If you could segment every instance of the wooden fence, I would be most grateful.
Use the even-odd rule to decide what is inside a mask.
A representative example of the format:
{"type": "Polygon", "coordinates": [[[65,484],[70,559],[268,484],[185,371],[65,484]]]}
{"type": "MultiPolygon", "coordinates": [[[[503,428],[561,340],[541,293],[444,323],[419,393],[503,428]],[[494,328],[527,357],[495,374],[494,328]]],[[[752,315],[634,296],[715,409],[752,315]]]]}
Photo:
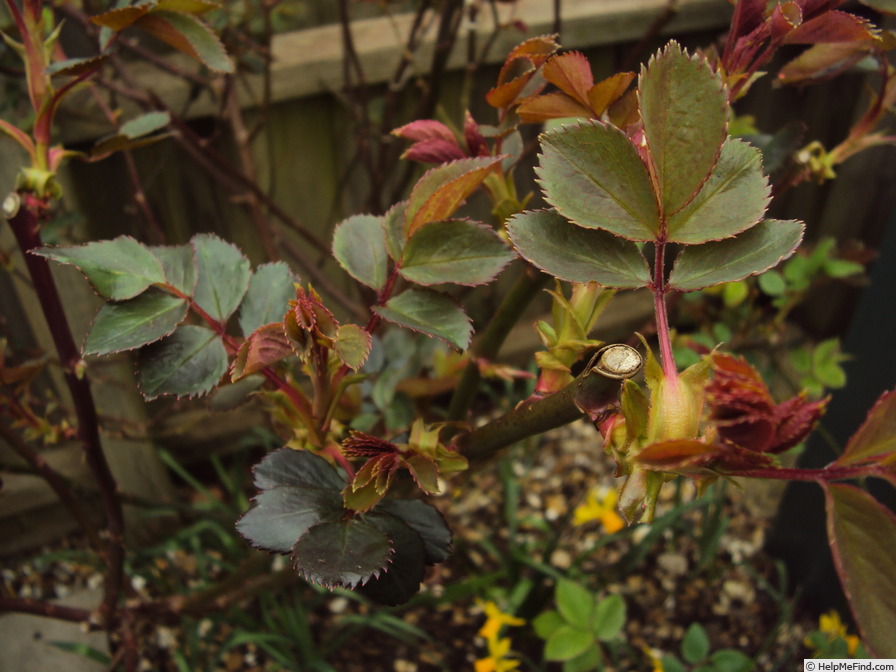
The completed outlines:
{"type": "MultiPolygon", "coordinates": [[[[352,119],[341,96],[344,78],[341,27],[333,23],[275,37],[269,108],[258,110],[264,84],[260,76],[239,77],[236,86],[249,123],[263,112],[266,126],[251,146],[259,181],[283,212],[321,241],[328,241],[334,223],[359,209],[367,185],[361,171],[351,164],[356,140],[352,119]]],[[[125,491],[146,495],[171,492],[153,449],[153,441],[176,449],[179,455],[198,455],[233,444],[239,429],[258,421],[257,416],[232,414],[212,419],[203,407],[186,408],[164,423],[153,425],[152,440],[145,438],[146,410],[135,394],[127,357],[109,363],[89,362],[101,401],[101,412],[119,418],[117,434],[107,438],[107,449],[125,491]]],[[[238,197],[224,191],[171,140],[132,153],[151,208],[163,226],[168,243],[185,242],[193,233],[211,231],[241,246],[256,264],[264,260],[264,249],[238,197]]],[[[775,216],[803,218],[809,223],[809,238],[832,235],[876,244],[893,209],[895,192],[890,149],[869,151],[845,164],[833,186],[803,185],[774,205],[775,216]]],[[[595,78],[611,75],[638,44],[669,4],[663,0],[562,0],[561,44],[585,51],[595,66],[595,78]]],[[[773,130],[792,120],[805,121],[814,137],[832,147],[862,108],[862,80],[857,77],[806,90],[774,90],[766,84],[757,86],[738,111],[755,116],[760,127],[773,130]]],[[[67,203],[81,217],[65,236],[83,240],[141,233],[123,157],[92,164],[73,163],[64,175],[67,203]]],[[[35,478],[8,474],[0,498],[0,534],[7,540],[0,552],[29,546],[61,531],[60,518],[46,515],[52,502],[35,478]]],[[[402,55],[403,40],[410,28],[411,14],[356,20],[351,29],[371,92],[383,91],[402,55]]],[[[678,0],[675,15],[641,49],[645,57],[672,35],[691,47],[711,43],[725,31],[732,7],[724,0],[678,0]]],[[[550,33],[554,24],[553,1],[522,0],[512,5],[500,4],[502,21],[522,20],[527,31],[501,30],[473,86],[473,101],[489,88],[508,50],[527,36],[550,33]]],[[[26,283],[15,274],[0,274],[4,325],[16,348],[28,349],[39,343],[49,353],[49,335],[26,283]]],[[[132,72],[172,109],[184,111],[198,133],[210,131],[221,100],[206,94],[198,96],[180,79],[144,64],[136,64],[132,72]]],[[[92,94],[83,90],[60,117],[59,130],[66,143],[80,144],[109,132],[92,94]]],[[[97,304],[84,284],[71,269],[57,269],[76,334],[84,334],[97,304]]],[[[291,228],[280,224],[275,235],[322,266],[337,289],[349,294],[357,290],[346,276],[291,228]]],[[[444,110],[457,119],[456,99],[465,86],[463,43],[447,61],[451,70],[443,89],[444,110]]],[[[842,306],[829,304],[814,314],[813,327],[823,333],[842,328],[842,306]]],[[[71,447],[48,449],[48,455],[75,479],[85,478],[71,447]]],[[[432,29],[416,53],[410,69],[425,72],[436,45],[432,29]]],[[[480,24],[468,27],[464,40],[475,35],[481,45],[492,32],[491,17],[484,12],[480,24]]],[[[42,383],[66,405],[64,387],[52,373],[42,383]]],[[[536,347],[526,328],[507,347],[524,350],[536,347]]],[[[230,157],[236,150],[223,131],[212,147],[230,157]]],[[[10,190],[14,161],[5,161],[0,176],[3,189],[10,190]]],[[[138,111],[122,100],[116,100],[125,120],[138,111]]],[[[411,108],[416,90],[410,86],[401,102],[411,108]]],[[[641,311],[637,298],[624,303],[624,311],[641,311]]],[[[6,230],[0,238],[4,251],[14,247],[6,230]]],[[[193,63],[174,56],[178,68],[192,69],[193,63]]],[[[0,441],[0,460],[14,462],[0,441]]],[[[474,107],[474,113],[488,119],[488,109],[474,107]]]]}

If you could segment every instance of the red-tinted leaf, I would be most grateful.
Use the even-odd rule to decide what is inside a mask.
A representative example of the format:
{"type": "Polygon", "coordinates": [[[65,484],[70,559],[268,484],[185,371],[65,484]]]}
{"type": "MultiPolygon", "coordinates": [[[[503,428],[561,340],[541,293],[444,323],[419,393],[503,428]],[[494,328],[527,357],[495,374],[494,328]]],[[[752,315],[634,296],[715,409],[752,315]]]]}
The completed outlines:
{"type": "Polygon", "coordinates": [[[95,16],[91,17],[90,21],[96,24],[116,31],[120,31],[133,24],[139,19],[149,13],[156,6],[152,3],[141,3],[138,4],[111,10],[95,16]]]}
{"type": "Polygon", "coordinates": [[[586,57],[581,52],[569,52],[553,56],[543,65],[542,73],[545,79],[556,86],[563,92],[577,101],[586,108],[590,106],[589,97],[589,92],[594,84],[590,63],[586,57]]]}
{"type": "Polygon", "coordinates": [[[825,484],[828,535],[836,567],[866,648],[875,656],[883,658],[896,658],[896,639],[893,635],[893,625],[896,621],[896,515],[863,490],[847,484],[825,484]]]}
{"type": "Polygon", "coordinates": [[[451,130],[444,124],[438,121],[432,120],[417,120],[395,129],[390,134],[415,142],[438,139],[457,144],[456,138],[451,130]]]}
{"type": "Polygon", "coordinates": [[[357,431],[351,431],[349,437],[342,442],[343,452],[350,457],[370,457],[386,455],[397,455],[399,451],[398,447],[394,444],[383,439],[357,431]]]}
{"type": "Polygon", "coordinates": [[[465,115],[464,128],[464,136],[468,152],[470,156],[487,156],[489,152],[485,139],[479,129],[478,125],[468,110],[465,115]]]}
{"type": "Polygon", "coordinates": [[[235,68],[218,37],[207,25],[193,15],[175,12],[157,11],[139,18],[135,24],[147,32],[185,54],[201,62],[210,69],[222,73],[232,73],[235,68]]]}
{"type": "Polygon", "coordinates": [[[283,329],[283,323],[272,323],[261,327],[251,334],[240,347],[236,357],[231,366],[231,377],[234,381],[258,371],[279,361],[292,353],[292,349],[283,329]]]}
{"type": "MultiPolygon", "coordinates": [[[[486,99],[489,104],[499,109],[507,108],[514,103],[527,86],[537,70],[559,47],[552,36],[540,36],[525,41],[513,49],[507,58],[499,74],[497,85],[486,94],[486,99]]],[[[528,95],[533,95],[538,91],[530,91],[528,95]]]]}
{"type": "Polygon", "coordinates": [[[504,157],[483,157],[463,159],[431,169],[417,183],[412,191],[406,217],[405,227],[406,239],[410,237],[426,223],[449,219],[460,206],[497,166],[504,157]]]}
{"type": "Polygon", "coordinates": [[[589,118],[593,116],[592,111],[564,93],[553,92],[525,100],[517,109],[521,121],[525,123],[538,123],[551,119],[574,118],[589,118]]]}
{"type": "Polygon", "coordinates": [[[712,461],[719,454],[719,448],[697,440],[683,439],[674,439],[651,444],[643,448],[633,459],[642,467],[653,470],[666,471],[685,471],[696,470],[712,461]]]}
{"type": "Polygon", "coordinates": [[[806,21],[787,34],[784,40],[784,44],[808,44],[850,42],[875,39],[871,24],[863,18],[842,11],[831,11],[813,19],[806,21]]]}
{"type": "Polygon", "coordinates": [[[773,452],[782,452],[797,445],[807,437],[825,412],[829,399],[812,402],[807,401],[804,395],[799,395],[778,405],[775,410],[777,425],[775,433],[773,452]]]}
{"type": "Polygon", "coordinates": [[[710,409],[710,419],[715,425],[720,439],[734,446],[762,453],[778,453],[792,447],[805,439],[825,410],[827,401],[809,402],[801,395],[775,406],[764,382],[756,371],[742,359],[717,352],[713,358],[714,379],[707,387],[710,409]]]}
{"type": "Polygon", "coordinates": [[[796,3],[791,1],[776,5],[769,19],[770,30],[772,39],[777,40],[782,38],[802,23],[802,13],[799,7],[796,3]]]}
{"type": "Polygon", "coordinates": [[[896,389],[883,394],[872,408],[863,424],[850,439],[843,453],[838,459],[836,463],[840,465],[847,465],[858,464],[869,461],[875,461],[891,458],[896,452],[896,389]]]}
{"type": "Polygon", "coordinates": [[[453,139],[451,142],[438,138],[416,142],[401,155],[402,158],[423,163],[441,164],[463,158],[466,156],[464,152],[453,139]]]}
{"type": "Polygon", "coordinates": [[[636,76],[635,72],[621,72],[601,81],[593,86],[588,93],[588,100],[593,113],[598,116],[602,115],[610,106],[624,95],[629,86],[636,76]]]}
{"type": "Polygon", "coordinates": [[[823,44],[817,44],[811,47],[785,65],[778,73],[778,81],[783,84],[792,84],[809,79],[816,81],[825,80],[838,75],[852,67],[856,63],[867,56],[873,46],[873,42],[864,41],[858,42],[823,44]]]}

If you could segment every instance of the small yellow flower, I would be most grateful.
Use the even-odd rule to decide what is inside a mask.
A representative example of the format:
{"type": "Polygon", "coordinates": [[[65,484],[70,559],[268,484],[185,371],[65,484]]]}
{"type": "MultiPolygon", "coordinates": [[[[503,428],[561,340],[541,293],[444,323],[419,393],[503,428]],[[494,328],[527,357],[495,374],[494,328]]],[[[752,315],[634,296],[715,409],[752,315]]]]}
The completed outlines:
{"type": "MultiPolygon", "coordinates": [[[[844,640],[847,644],[848,652],[850,656],[854,655],[859,643],[859,638],[854,635],[849,635],[846,626],[842,621],[837,611],[833,610],[819,616],[819,631],[827,635],[830,642],[839,638],[844,640]]],[[[806,642],[807,646],[812,646],[811,642],[807,638],[806,642]]]]}
{"type": "Polygon", "coordinates": [[[644,646],[642,649],[647,656],[652,666],[651,672],[664,672],[661,658],[659,654],[649,647],[644,646]]]}
{"type": "Polygon", "coordinates": [[[498,606],[492,601],[476,601],[486,614],[486,621],[477,633],[486,639],[488,650],[488,656],[475,661],[474,666],[475,672],[510,672],[519,666],[520,661],[507,657],[511,647],[511,640],[506,637],[502,638],[498,635],[504,626],[519,626],[525,624],[525,620],[515,617],[510,614],[502,612],[498,606]]]}
{"type": "Polygon", "coordinates": [[[574,524],[578,526],[594,521],[599,521],[605,530],[611,534],[620,530],[624,527],[624,522],[616,511],[617,495],[614,489],[597,487],[589,491],[584,502],[574,510],[574,524]]]}
{"type": "Polygon", "coordinates": [[[486,616],[486,621],[480,629],[478,634],[490,642],[496,639],[500,630],[504,625],[515,626],[525,625],[525,620],[518,618],[506,613],[502,612],[495,602],[491,601],[484,602],[478,601],[479,606],[482,608],[486,616]]]}

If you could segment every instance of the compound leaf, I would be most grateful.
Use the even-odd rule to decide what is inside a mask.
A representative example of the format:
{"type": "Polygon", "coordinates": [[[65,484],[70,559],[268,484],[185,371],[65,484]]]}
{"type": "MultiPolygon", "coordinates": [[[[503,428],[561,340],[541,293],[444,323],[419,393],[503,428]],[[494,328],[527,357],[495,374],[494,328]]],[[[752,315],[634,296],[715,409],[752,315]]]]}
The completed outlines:
{"type": "Polygon", "coordinates": [[[795,220],[766,220],[731,239],[684,247],[677,257],[669,279],[669,287],[684,291],[692,291],[726,282],[734,281],[765,271],[792,254],[801,242],[804,228],[803,223],[795,220]]]}
{"type": "Polygon", "coordinates": [[[478,223],[466,220],[449,220],[425,223],[407,243],[404,249],[400,270],[401,275],[413,282],[424,285],[443,283],[452,283],[471,286],[486,283],[493,279],[515,256],[493,229],[478,223]]]}
{"type": "Polygon", "coordinates": [[[388,258],[384,229],[384,218],[370,215],[355,215],[339,223],[334,230],[332,247],[334,256],[343,268],[355,279],[373,289],[378,290],[382,288],[388,276],[388,258]]]}
{"type": "Polygon", "coordinates": [[[384,306],[374,306],[373,310],[384,319],[400,326],[436,337],[461,350],[469,346],[472,335],[472,327],[469,318],[460,306],[449,296],[429,289],[412,287],[388,300],[384,306]]]}
{"type": "Polygon", "coordinates": [[[74,265],[84,274],[97,292],[104,298],[115,301],[130,299],[136,296],[152,285],[164,282],[164,273],[159,261],[146,246],[129,236],[120,236],[115,239],[88,243],[84,245],[68,247],[44,248],[31,252],[61,263],[74,265]]]}
{"type": "Polygon", "coordinates": [[[197,280],[193,299],[196,304],[213,318],[222,322],[226,321],[238,307],[249,286],[251,271],[249,261],[235,245],[226,242],[212,234],[197,234],[190,240],[195,251],[197,268],[197,280]]]}
{"type": "Polygon", "coordinates": [[[285,262],[272,262],[257,267],[250,277],[248,288],[239,308],[239,325],[244,336],[248,336],[262,326],[280,321],[287,309],[289,300],[295,298],[294,283],[298,280],[285,262]]]}
{"type": "Polygon", "coordinates": [[[602,230],[586,229],[571,223],[554,211],[527,211],[513,216],[508,223],[507,228],[510,238],[520,255],[537,267],[556,277],[574,282],[584,283],[594,281],[608,287],[627,288],[636,288],[648,285],[651,280],[647,263],[636,244],[602,230]]]}
{"type": "Polygon", "coordinates": [[[682,208],[698,190],[712,170],[727,134],[728,104],[720,75],[712,71],[705,59],[689,56],[676,42],[670,42],[664,50],[653,57],[641,73],[639,83],[639,97],[645,137],[663,213],[667,217],[682,208]]]}
{"type": "Polygon", "coordinates": [[[655,239],[659,234],[660,223],[656,199],[647,170],[635,146],[627,136],[617,128],[595,121],[584,122],[541,135],[542,153],[537,171],[547,200],[560,213],[580,226],[591,229],[600,228],[629,240],[646,241],[655,239]]]}
{"type": "Polygon", "coordinates": [[[169,336],[142,349],[140,353],[139,380],[141,391],[148,400],[164,395],[189,396],[206,394],[218,383],[228,366],[228,357],[221,337],[209,329],[194,325],[185,325],[180,327],[169,336]]]}
{"type": "Polygon", "coordinates": [[[98,313],[91,327],[83,348],[83,355],[102,355],[134,349],[156,341],[172,333],[188,314],[188,301],[152,288],[134,298],[121,302],[104,304],[98,313]]]}

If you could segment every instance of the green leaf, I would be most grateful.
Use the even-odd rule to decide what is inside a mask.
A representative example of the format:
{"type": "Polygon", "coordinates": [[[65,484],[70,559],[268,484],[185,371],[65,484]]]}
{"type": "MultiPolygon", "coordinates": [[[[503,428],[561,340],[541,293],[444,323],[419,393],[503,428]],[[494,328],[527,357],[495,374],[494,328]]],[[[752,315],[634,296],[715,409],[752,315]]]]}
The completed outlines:
{"type": "Polygon", "coordinates": [[[281,486],[292,486],[302,489],[317,488],[332,490],[341,502],[340,491],[345,484],[336,471],[325,459],[308,450],[296,450],[289,448],[283,448],[269,454],[253,468],[254,483],[261,491],[281,486]]]}
{"type": "Polygon", "coordinates": [[[787,283],[783,275],[778,270],[769,270],[758,277],[758,284],[760,288],[766,295],[774,297],[782,295],[787,289],[787,283]]]}
{"type": "Polygon", "coordinates": [[[320,523],[312,527],[298,539],[293,548],[292,555],[296,569],[302,573],[308,581],[330,588],[341,587],[353,588],[386,570],[392,550],[392,544],[386,534],[358,518],[320,523]]]}
{"type": "Polygon", "coordinates": [[[116,134],[100,139],[91,150],[91,156],[96,157],[105,156],[113,152],[128,149],[135,149],[164,138],[165,134],[150,135],[168,126],[170,122],[170,114],[166,112],[149,112],[130,120],[122,125],[116,134]]]}
{"type": "Polygon", "coordinates": [[[423,225],[406,244],[400,268],[401,275],[407,279],[418,284],[427,285],[442,283],[452,283],[471,286],[487,283],[495,277],[515,256],[494,230],[481,224],[466,220],[434,221],[423,225]]]}
{"type": "Polygon", "coordinates": [[[262,492],[254,497],[252,507],[237,521],[236,528],[254,547],[281,553],[290,553],[297,540],[315,524],[342,519],[344,512],[340,490],[344,484],[333,468],[321,457],[309,451],[282,448],[269,454],[254,467],[255,484],[262,492]]]}
{"type": "Polygon", "coordinates": [[[687,672],[687,671],[683,664],[676,658],[670,655],[662,656],[661,663],[663,672],[687,672]]]}
{"type": "Polygon", "coordinates": [[[247,336],[263,325],[280,322],[288,309],[288,303],[296,295],[294,283],[298,280],[285,262],[275,262],[261,265],[251,275],[248,288],[239,308],[239,324],[243,335],[247,336]]]}
{"type": "Polygon", "coordinates": [[[552,610],[543,612],[536,617],[532,623],[535,632],[541,639],[547,639],[560,627],[567,623],[557,611],[552,610]]]}
{"type": "Polygon", "coordinates": [[[436,337],[461,350],[468,348],[472,335],[472,327],[469,319],[461,307],[449,296],[432,290],[420,288],[411,288],[390,299],[382,306],[374,306],[373,310],[385,320],[406,328],[436,337]]]}
{"type": "MultiPolygon", "coordinates": [[[[342,500],[338,491],[323,487],[304,487],[280,486],[261,492],[253,498],[253,505],[236,523],[237,531],[250,542],[253,547],[283,554],[290,553],[296,543],[312,526],[325,522],[334,522],[340,520],[343,513],[342,500]]],[[[286,448],[291,452],[301,452],[286,448]]]]}
{"type": "Polygon", "coordinates": [[[595,637],[602,641],[609,641],[618,637],[622,631],[626,618],[626,605],[624,600],[619,594],[613,594],[600,601],[596,607],[592,624],[592,631],[595,637]]]}
{"type": "Polygon", "coordinates": [[[684,247],[676,258],[669,280],[669,287],[683,291],[691,291],[727,282],[739,280],[751,275],[763,272],[793,253],[801,242],[804,229],[803,223],[795,220],[765,220],[754,227],[731,239],[684,247]]]}
{"type": "Polygon", "coordinates": [[[857,262],[841,259],[827,259],[823,265],[823,269],[826,275],[832,278],[844,278],[864,273],[865,267],[857,262]]]}
{"type": "Polygon", "coordinates": [[[652,241],[659,235],[660,223],[656,199],[647,170],[635,146],[623,132],[612,126],[593,121],[585,122],[542,135],[542,153],[537,171],[547,201],[561,214],[580,226],[590,229],[600,228],[627,239],[637,241],[652,241]]]}
{"type": "Polygon", "coordinates": [[[282,323],[271,323],[261,327],[251,334],[241,345],[231,366],[231,377],[233,381],[237,380],[274,364],[293,353],[292,347],[285,334],[282,323]]]}
{"type": "Polygon", "coordinates": [[[884,13],[892,14],[896,14],[896,0],[860,0],[860,3],[884,13]]]}
{"type": "Polygon", "coordinates": [[[690,663],[695,664],[703,660],[709,655],[710,645],[709,639],[705,630],[700,624],[695,622],[690,625],[686,631],[681,644],[681,652],[684,659],[690,663]]]}
{"type": "Polygon", "coordinates": [[[235,245],[226,242],[212,234],[197,234],[190,240],[195,251],[197,268],[197,280],[193,298],[196,304],[214,319],[225,322],[237,308],[248,288],[251,273],[249,261],[235,245]]]}
{"type": "Polygon", "coordinates": [[[172,333],[188,314],[188,302],[157,289],[151,288],[135,298],[121,302],[104,304],[95,318],[85,342],[83,350],[83,355],[102,355],[134,349],[158,340],[172,333]]]}
{"type": "Polygon", "coordinates": [[[838,573],[851,607],[865,646],[874,656],[882,658],[896,658],[896,640],[893,636],[893,625],[896,621],[896,515],[864,491],[852,485],[825,483],[828,536],[838,573]]]}
{"type": "Polygon", "coordinates": [[[845,449],[835,463],[839,465],[852,465],[872,461],[876,461],[896,453],[896,389],[884,393],[870,410],[866,419],[861,426],[850,439],[845,449]]]}
{"type": "Polygon", "coordinates": [[[147,346],[140,351],[139,372],[139,384],[144,397],[150,400],[163,395],[189,396],[206,394],[218,383],[228,366],[228,357],[220,336],[202,326],[184,325],[162,340],[147,346]]]}
{"type": "Polygon", "coordinates": [[[394,550],[383,573],[373,577],[359,588],[359,592],[381,604],[392,606],[405,603],[418,592],[424,577],[425,563],[424,545],[419,534],[400,519],[391,516],[373,514],[365,517],[365,521],[375,527],[387,536],[394,550]]]}
{"type": "Polygon", "coordinates": [[[603,658],[598,644],[593,644],[582,653],[574,658],[564,662],[562,672],[590,672],[603,669],[603,658]]]}
{"type": "Polygon", "coordinates": [[[375,509],[375,513],[385,513],[401,520],[420,535],[423,540],[427,563],[432,564],[440,563],[447,559],[451,551],[452,543],[452,535],[440,511],[433,506],[419,500],[389,499],[381,502],[375,509]]]}
{"type": "Polygon", "coordinates": [[[191,14],[168,11],[155,11],[141,17],[135,22],[140,28],[185,54],[201,62],[207,67],[215,72],[229,74],[235,72],[235,67],[218,37],[207,25],[191,14]]]}
{"type": "Polygon", "coordinates": [[[97,292],[104,298],[116,301],[130,299],[136,296],[152,285],[164,282],[164,276],[161,264],[147,247],[130,236],[120,236],[115,239],[88,243],[80,246],[35,249],[31,253],[51,259],[60,263],[74,265],[84,274],[97,292]]]}
{"type": "Polygon", "coordinates": [[[638,91],[645,137],[661,202],[661,210],[667,218],[688,203],[707,178],[715,163],[727,134],[728,107],[726,94],[720,75],[712,71],[705,59],[698,56],[689,57],[676,42],[670,42],[662,52],[655,55],[641,72],[638,91]]]}
{"type": "Polygon", "coordinates": [[[351,369],[356,371],[361,368],[369,355],[372,344],[371,334],[356,324],[347,324],[337,327],[335,343],[335,351],[343,363],[351,369]]]}
{"type": "Polygon", "coordinates": [[[711,655],[712,667],[716,672],[749,672],[754,669],[754,662],[751,658],[737,650],[729,649],[723,649],[715,652],[711,655]]]}
{"type": "Polygon", "coordinates": [[[580,630],[589,630],[595,607],[595,595],[575,582],[567,580],[559,580],[555,589],[555,602],[558,610],[568,624],[580,630]]]}
{"type": "Polygon", "coordinates": [[[384,225],[386,218],[369,215],[355,215],[339,223],[334,230],[333,239],[333,254],[341,266],[355,279],[373,289],[380,290],[384,285],[388,276],[388,255],[386,247],[384,225]]]}
{"type": "Polygon", "coordinates": [[[221,5],[217,2],[213,2],[209,0],[159,0],[156,4],[156,9],[192,14],[203,14],[215,9],[219,9],[221,5]]]}
{"type": "Polygon", "coordinates": [[[594,641],[593,637],[589,632],[574,628],[569,625],[562,625],[553,632],[545,644],[544,659],[550,661],[568,661],[580,655],[593,645],[594,641]]]}
{"type": "Polygon", "coordinates": [[[406,241],[405,236],[405,221],[408,205],[408,201],[403,201],[396,204],[385,213],[383,220],[383,228],[385,235],[386,247],[389,255],[393,260],[398,261],[402,258],[404,246],[406,241]]]}
{"type": "Polygon", "coordinates": [[[164,272],[164,281],[188,297],[193,295],[196,283],[196,274],[195,251],[191,245],[180,245],[178,246],[166,246],[150,247],[151,251],[161,264],[164,272]]]}
{"type": "Polygon", "coordinates": [[[494,169],[503,157],[478,157],[462,159],[444,164],[432,169],[423,175],[413,188],[406,211],[405,228],[405,240],[409,239],[426,223],[449,219],[460,206],[494,169]]]}
{"type": "Polygon", "coordinates": [[[671,242],[694,244],[731,237],[751,227],[762,219],[770,199],[770,189],[767,178],[762,171],[760,151],[743,141],[730,137],[724,144],[716,164],[702,188],[687,205],[667,219],[667,239],[671,242]]]}
{"type": "Polygon", "coordinates": [[[512,216],[507,225],[508,233],[518,252],[535,266],[556,277],[574,282],[584,283],[594,281],[608,287],[627,288],[636,288],[648,285],[651,281],[648,265],[635,243],[603,231],[586,229],[569,222],[555,211],[528,211],[512,216]]]}

